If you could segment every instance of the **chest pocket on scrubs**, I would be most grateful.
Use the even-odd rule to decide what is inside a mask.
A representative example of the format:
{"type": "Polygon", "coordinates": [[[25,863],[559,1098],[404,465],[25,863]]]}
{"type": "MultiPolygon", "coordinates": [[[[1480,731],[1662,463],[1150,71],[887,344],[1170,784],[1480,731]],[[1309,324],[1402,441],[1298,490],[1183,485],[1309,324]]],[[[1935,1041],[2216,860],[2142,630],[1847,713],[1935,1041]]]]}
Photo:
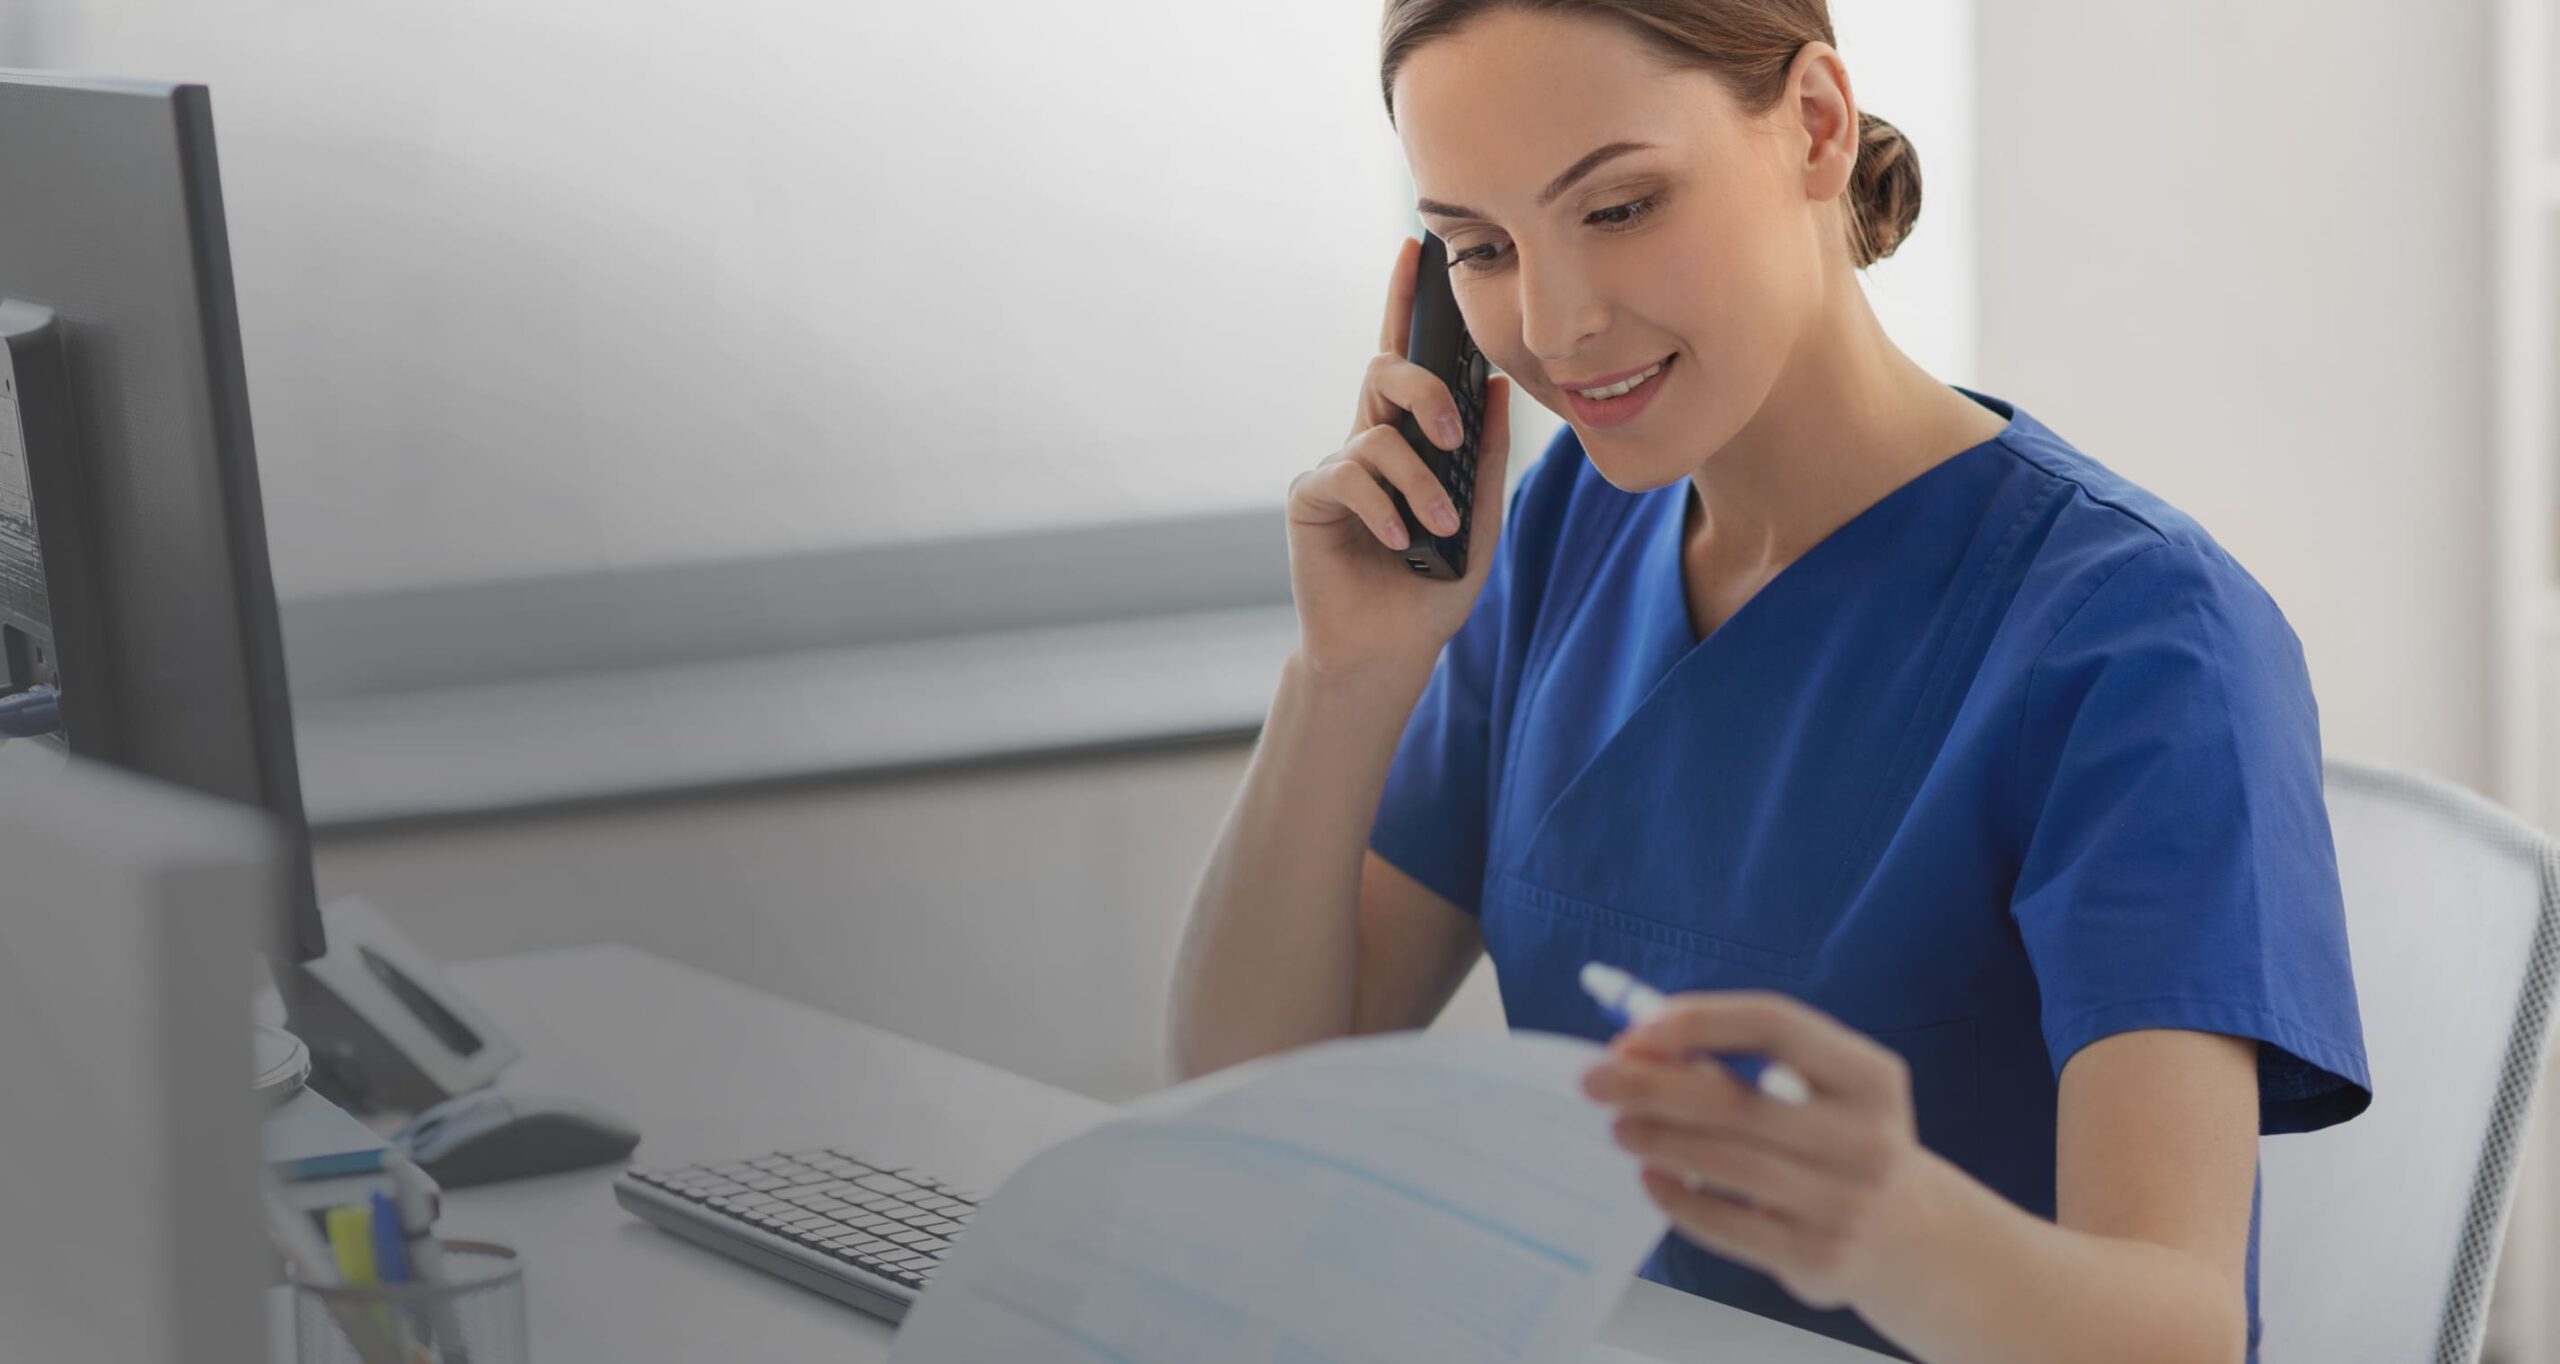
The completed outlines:
{"type": "Polygon", "coordinates": [[[1909,1067],[1918,1138],[1925,1147],[1963,1168],[1978,1171],[1984,1154],[1979,1125],[1984,1121],[1977,1020],[1964,1019],[1920,1027],[1870,1033],[1871,1038],[1901,1055],[1909,1067]]]}

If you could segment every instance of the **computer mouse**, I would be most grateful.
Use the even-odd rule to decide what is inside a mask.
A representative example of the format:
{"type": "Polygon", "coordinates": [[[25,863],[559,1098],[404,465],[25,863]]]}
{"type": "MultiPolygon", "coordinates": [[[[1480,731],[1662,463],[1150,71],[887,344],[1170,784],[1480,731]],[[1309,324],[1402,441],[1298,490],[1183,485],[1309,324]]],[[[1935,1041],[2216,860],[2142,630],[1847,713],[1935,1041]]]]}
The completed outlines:
{"type": "Polygon", "coordinates": [[[492,1087],[457,1095],[417,1114],[392,1140],[442,1187],[452,1189],[580,1169],[623,1160],[635,1147],[640,1137],[626,1124],[589,1105],[555,1095],[507,1093],[492,1087]]]}

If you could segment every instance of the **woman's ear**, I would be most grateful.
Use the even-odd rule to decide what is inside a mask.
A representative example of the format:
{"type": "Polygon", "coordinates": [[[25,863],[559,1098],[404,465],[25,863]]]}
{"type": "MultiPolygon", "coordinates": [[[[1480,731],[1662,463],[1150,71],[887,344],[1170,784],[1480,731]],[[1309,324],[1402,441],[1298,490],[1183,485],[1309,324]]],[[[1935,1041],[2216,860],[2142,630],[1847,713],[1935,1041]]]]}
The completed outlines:
{"type": "Polygon", "coordinates": [[[1859,114],[1843,60],[1829,43],[1808,42],[1792,61],[1789,79],[1790,99],[1807,142],[1803,167],[1807,198],[1816,202],[1830,202],[1845,192],[1851,181],[1861,141],[1859,114]]]}

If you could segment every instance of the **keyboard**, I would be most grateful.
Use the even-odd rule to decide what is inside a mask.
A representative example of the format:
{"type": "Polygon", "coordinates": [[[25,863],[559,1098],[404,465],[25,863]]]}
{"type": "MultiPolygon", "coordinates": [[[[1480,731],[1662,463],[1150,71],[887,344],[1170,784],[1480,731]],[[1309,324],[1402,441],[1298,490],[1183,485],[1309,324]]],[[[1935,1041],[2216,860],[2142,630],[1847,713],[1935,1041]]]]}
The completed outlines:
{"type": "Polygon", "coordinates": [[[891,1321],[898,1321],[931,1279],[944,1254],[975,1213],[979,1199],[915,1168],[888,1165],[855,1152],[822,1148],[776,1153],[740,1161],[665,1168],[631,1167],[612,1185],[618,1203],[661,1229],[891,1321]]]}

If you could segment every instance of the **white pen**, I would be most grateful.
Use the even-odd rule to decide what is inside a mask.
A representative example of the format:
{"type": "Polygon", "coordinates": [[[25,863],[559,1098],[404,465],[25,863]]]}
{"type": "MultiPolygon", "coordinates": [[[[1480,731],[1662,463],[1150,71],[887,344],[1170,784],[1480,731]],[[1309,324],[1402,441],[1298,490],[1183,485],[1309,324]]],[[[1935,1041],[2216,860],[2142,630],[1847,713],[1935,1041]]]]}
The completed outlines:
{"type": "MultiPolygon", "coordinates": [[[[413,1279],[418,1283],[440,1286],[446,1282],[441,1246],[432,1232],[438,1209],[435,1185],[419,1166],[395,1150],[384,1156],[384,1169],[391,1179],[407,1245],[413,1279]]],[[[430,1308],[430,1321],[438,1353],[444,1364],[469,1364],[469,1349],[451,1301],[437,1297],[430,1308]]]]}
{"type": "MultiPolygon", "coordinates": [[[[1667,1002],[1665,995],[1623,970],[1600,962],[1588,962],[1580,969],[1579,984],[1603,1011],[1624,1026],[1642,1024],[1659,1013],[1667,1002]]],[[[1732,1074],[1764,1095],[1790,1104],[1809,1101],[1812,1090],[1800,1072],[1785,1063],[1749,1053],[1702,1051],[1696,1057],[1718,1061],[1732,1074]]]]}

